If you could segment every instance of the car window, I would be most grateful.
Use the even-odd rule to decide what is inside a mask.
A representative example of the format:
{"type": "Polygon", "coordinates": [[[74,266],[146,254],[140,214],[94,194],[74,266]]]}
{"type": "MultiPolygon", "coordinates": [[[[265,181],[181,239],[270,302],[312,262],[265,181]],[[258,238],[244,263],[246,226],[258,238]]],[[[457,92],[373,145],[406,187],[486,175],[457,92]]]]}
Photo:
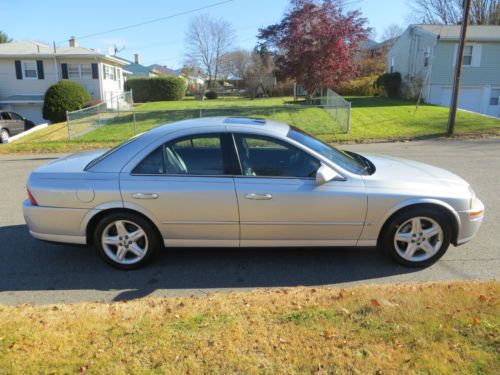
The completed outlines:
{"type": "Polygon", "coordinates": [[[242,134],[235,134],[235,140],[242,169],[244,176],[289,177],[306,178],[315,177],[317,171],[320,166],[320,162],[305,152],[285,142],[273,138],[256,135],[242,134]]]}
{"type": "Polygon", "coordinates": [[[170,142],[158,148],[151,153],[136,166],[132,172],[134,174],[200,175],[224,175],[224,166],[221,134],[211,134],[209,135],[197,135],[189,137],[185,137],[170,142]]]}
{"type": "Polygon", "coordinates": [[[224,175],[224,168],[222,142],[222,134],[210,134],[208,135],[197,135],[169,142],[165,146],[165,166],[167,174],[207,175],[224,175]]]}
{"type": "Polygon", "coordinates": [[[9,113],[5,112],[2,112],[0,115],[2,120],[9,120],[11,119],[9,113]]]}
{"type": "Polygon", "coordinates": [[[15,120],[23,120],[23,118],[19,115],[17,113],[11,112],[9,113],[12,119],[15,120]]]}

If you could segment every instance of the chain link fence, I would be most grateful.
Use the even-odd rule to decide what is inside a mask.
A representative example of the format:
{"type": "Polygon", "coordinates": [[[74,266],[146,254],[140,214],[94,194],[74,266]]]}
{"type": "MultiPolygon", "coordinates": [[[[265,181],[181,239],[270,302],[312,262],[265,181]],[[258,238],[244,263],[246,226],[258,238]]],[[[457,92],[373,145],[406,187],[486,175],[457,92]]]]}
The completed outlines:
{"type": "Polygon", "coordinates": [[[69,140],[75,139],[95,130],[116,120],[134,111],[134,105],[132,91],[129,91],[112,96],[106,101],[93,106],[74,111],[67,112],[68,136],[69,140]]]}
{"type": "Polygon", "coordinates": [[[302,101],[276,106],[261,106],[205,108],[178,110],[143,111],[135,109],[133,105],[131,92],[125,93],[121,96],[115,97],[111,103],[107,103],[68,113],[68,136],[70,140],[77,139],[87,141],[118,141],[127,139],[137,134],[161,125],[182,120],[207,117],[226,116],[264,118],[287,123],[298,127],[315,135],[331,135],[349,133],[350,103],[329,89],[324,96],[315,104],[306,104],[302,101]]]}

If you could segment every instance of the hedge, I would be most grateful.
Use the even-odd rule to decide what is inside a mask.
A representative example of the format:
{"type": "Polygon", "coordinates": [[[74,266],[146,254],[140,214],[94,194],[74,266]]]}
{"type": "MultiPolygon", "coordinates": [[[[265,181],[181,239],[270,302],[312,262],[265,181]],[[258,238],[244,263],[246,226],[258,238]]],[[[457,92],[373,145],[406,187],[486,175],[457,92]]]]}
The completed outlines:
{"type": "Polygon", "coordinates": [[[131,89],[133,92],[133,97],[134,101],[139,103],[157,101],[170,101],[181,100],[184,96],[187,88],[187,84],[184,78],[171,75],[172,76],[166,76],[146,78],[144,77],[136,78],[132,78],[127,81],[125,86],[127,91],[131,89]]]}
{"type": "Polygon", "coordinates": [[[362,77],[351,80],[345,83],[340,87],[336,90],[340,95],[347,96],[374,96],[380,94],[381,89],[377,88],[374,84],[377,78],[376,74],[371,76],[362,77]]]}
{"type": "Polygon", "coordinates": [[[217,99],[218,97],[218,93],[216,91],[210,90],[212,91],[209,91],[205,93],[205,97],[210,100],[217,99]]]}
{"type": "Polygon", "coordinates": [[[53,123],[65,121],[66,119],[66,111],[72,111],[80,109],[87,103],[91,101],[92,99],[86,88],[77,82],[68,80],[63,80],[49,87],[45,95],[43,107],[43,117],[53,123]]]}

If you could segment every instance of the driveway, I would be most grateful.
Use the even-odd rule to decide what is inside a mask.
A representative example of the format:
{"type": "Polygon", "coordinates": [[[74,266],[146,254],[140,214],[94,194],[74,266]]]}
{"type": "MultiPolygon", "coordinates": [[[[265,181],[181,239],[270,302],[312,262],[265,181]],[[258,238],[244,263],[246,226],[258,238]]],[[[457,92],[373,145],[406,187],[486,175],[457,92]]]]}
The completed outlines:
{"type": "Polygon", "coordinates": [[[0,205],[0,303],[42,303],[125,300],[145,296],[202,295],[217,290],[237,290],[265,287],[278,287],[336,285],[460,279],[500,279],[500,138],[493,139],[454,141],[430,141],[344,146],[350,150],[399,156],[432,164],[451,170],[469,181],[487,207],[487,216],[479,233],[472,242],[457,248],[451,247],[448,252],[437,264],[422,270],[408,269],[395,264],[385,255],[374,249],[268,249],[176,249],[165,251],[151,265],[136,271],[119,271],[106,266],[90,248],[43,243],[30,237],[22,216],[21,203],[25,197],[25,182],[30,171],[38,165],[45,163],[55,156],[0,156],[2,199],[0,205]]]}

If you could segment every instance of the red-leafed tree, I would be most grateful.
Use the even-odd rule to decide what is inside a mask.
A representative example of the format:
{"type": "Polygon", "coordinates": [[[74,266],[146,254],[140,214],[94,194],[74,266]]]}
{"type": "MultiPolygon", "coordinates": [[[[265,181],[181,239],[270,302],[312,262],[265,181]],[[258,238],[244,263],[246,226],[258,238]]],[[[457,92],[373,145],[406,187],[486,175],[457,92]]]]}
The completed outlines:
{"type": "Polygon", "coordinates": [[[360,43],[367,39],[369,29],[365,27],[366,19],[362,17],[360,11],[350,11],[344,14],[340,2],[329,0],[292,0],[290,9],[280,23],[259,30],[259,38],[262,44],[267,46],[274,55],[277,75],[281,78],[295,79],[299,83],[303,84],[308,93],[312,93],[320,87],[334,88],[351,79],[356,77],[358,67],[354,60],[354,56],[360,43]]]}

